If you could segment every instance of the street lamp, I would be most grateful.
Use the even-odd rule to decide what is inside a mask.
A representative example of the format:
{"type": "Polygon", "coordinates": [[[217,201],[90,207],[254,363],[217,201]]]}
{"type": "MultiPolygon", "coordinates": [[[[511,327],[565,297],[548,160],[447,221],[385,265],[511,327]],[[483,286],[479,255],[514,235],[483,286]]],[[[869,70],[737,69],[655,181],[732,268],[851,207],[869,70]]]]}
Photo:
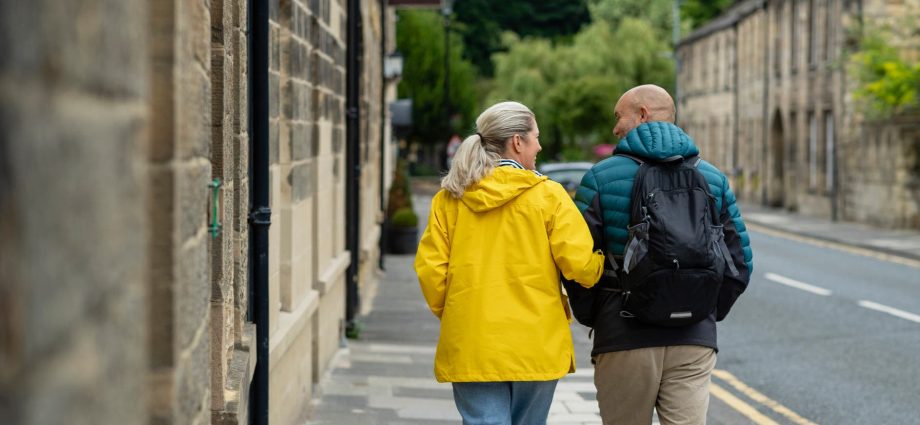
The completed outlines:
{"type": "Polygon", "coordinates": [[[400,52],[396,51],[387,55],[384,59],[384,78],[388,81],[392,81],[401,77],[403,69],[403,57],[400,52]]]}
{"type": "Polygon", "coordinates": [[[450,17],[452,13],[452,7],[455,0],[442,0],[441,13],[444,19],[444,43],[445,49],[444,68],[445,72],[444,85],[444,112],[446,121],[449,125],[451,116],[450,97],[450,44],[449,40],[450,28],[450,17]]]}

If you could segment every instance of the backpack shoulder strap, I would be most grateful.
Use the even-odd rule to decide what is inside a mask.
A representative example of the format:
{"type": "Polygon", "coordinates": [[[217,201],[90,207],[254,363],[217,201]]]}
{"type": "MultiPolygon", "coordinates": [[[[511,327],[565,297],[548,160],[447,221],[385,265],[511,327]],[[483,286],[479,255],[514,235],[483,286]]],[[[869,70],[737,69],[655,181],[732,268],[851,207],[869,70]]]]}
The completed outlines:
{"type": "Polygon", "coordinates": [[[645,162],[644,160],[636,156],[630,154],[620,153],[614,153],[614,156],[619,156],[628,158],[634,161],[640,165],[644,164],[645,162]]]}

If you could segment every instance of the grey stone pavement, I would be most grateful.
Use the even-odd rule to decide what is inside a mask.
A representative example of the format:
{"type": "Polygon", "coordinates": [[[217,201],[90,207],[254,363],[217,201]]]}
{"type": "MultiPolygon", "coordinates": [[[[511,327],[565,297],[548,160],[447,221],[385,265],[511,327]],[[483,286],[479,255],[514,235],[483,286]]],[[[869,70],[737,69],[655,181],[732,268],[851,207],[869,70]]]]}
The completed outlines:
{"type": "MultiPolygon", "coordinates": [[[[451,385],[437,383],[433,374],[433,358],[439,331],[439,322],[429,311],[419,290],[413,267],[414,255],[387,255],[385,262],[385,272],[375,286],[364,289],[361,321],[363,328],[359,339],[347,341],[347,346],[337,356],[332,367],[317,387],[311,406],[310,425],[357,425],[460,424],[460,418],[453,403],[451,385]]],[[[753,231],[769,231],[822,240],[839,246],[873,250],[911,262],[920,261],[920,232],[884,230],[854,223],[834,222],[752,205],[741,205],[742,212],[753,231]]],[[[590,359],[590,341],[583,327],[572,326],[578,370],[562,379],[557,388],[548,422],[557,425],[575,425],[600,424],[590,359]]],[[[415,182],[415,205],[420,217],[420,230],[425,228],[431,193],[437,188],[429,182],[415,182]]]]}

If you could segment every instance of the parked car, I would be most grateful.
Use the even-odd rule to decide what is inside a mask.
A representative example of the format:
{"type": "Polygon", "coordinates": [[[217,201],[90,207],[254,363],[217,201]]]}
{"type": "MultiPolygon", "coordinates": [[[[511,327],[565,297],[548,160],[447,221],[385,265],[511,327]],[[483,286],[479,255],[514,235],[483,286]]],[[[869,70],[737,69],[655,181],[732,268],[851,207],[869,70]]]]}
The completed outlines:
{"type": "Polygon", "coordinates": [[[543,164],[538,167],[538,171],[546,176],[550,179],[559,183],[566,189],[570,196],[574,197],[576,191],[584,175],[594,164],[590,162],[565,162],[563,163],[553,163],[543,164]]]}

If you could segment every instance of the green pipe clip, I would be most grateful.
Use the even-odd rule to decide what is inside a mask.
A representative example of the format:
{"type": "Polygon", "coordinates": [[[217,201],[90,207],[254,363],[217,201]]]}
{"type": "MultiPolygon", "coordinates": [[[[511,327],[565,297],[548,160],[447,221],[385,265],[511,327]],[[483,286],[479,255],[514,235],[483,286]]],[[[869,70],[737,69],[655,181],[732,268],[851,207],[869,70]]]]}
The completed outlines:
{"type": "Polygon", "coordinates": [[[219,189],[222,184],[220,178],[214,178],[207,186],[212,189],[212,208],[211,221],[208,228],[212,238],[216,238],[220,233],[222,226],[219,219],[218,213],[219,189]]]}

